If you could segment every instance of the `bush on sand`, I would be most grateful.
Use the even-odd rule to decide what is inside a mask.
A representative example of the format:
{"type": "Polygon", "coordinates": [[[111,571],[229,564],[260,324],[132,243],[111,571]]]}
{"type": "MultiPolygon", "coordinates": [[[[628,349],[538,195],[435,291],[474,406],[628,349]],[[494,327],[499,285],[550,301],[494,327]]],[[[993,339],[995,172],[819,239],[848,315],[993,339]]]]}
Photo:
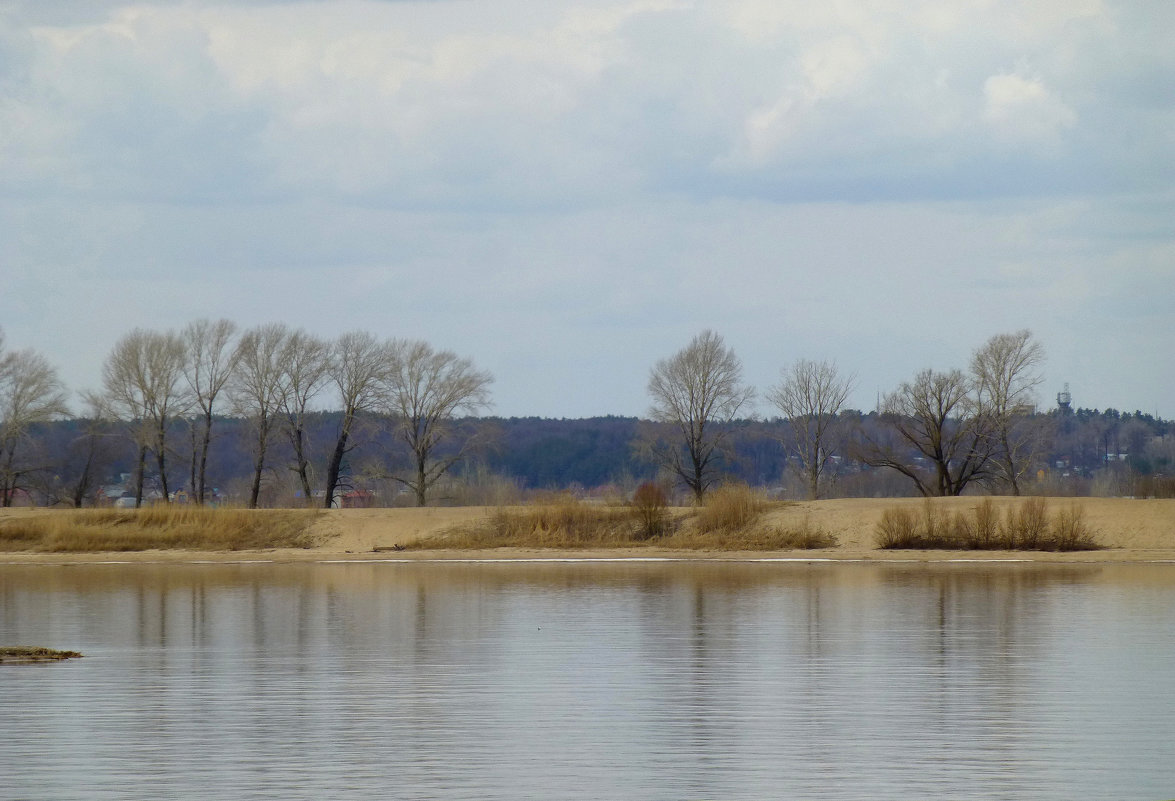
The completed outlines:
{"type": "Polygon", "coordinates": [[[960,511],[948,518],[930,498],[925,501],[920,515],[907,507],[891,507],[884,511],[876,529],[877,548],[886,549],[1005,550],[1031,550],[1057,552],[1098,549],[1102,547],[1094,533],[1085,523],[1083,509],[1077,504],[1060,511],[1050,520],[1046,500],[1033,497],[1007,509],[1002,524],[993,501],[988,497],[974,507],[970,516],[960,511]]]}
{"type": "Polygon", "coordinates": [[[94,509],[16,517],[0,520],[0,551],[81,552],[118,551],[122,552],[161,549],[206,550],[235,550],[277,548],[310,548],[317,544],[311,526],[320,513],[316,510],[251,510],[172,505],[161,505],[139,509],[94,509]]]}

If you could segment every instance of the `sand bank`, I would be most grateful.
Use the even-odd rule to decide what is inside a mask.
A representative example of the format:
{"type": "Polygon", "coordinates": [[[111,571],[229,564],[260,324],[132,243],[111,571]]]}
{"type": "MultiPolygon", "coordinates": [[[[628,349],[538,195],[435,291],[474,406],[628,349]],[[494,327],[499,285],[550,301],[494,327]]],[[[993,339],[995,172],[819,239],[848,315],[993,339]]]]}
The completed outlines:
{"type": "MultiPolygon", "coordinates": [[[[793,551],[717,551],[671,550],[656,547],[558,550],[508,548],[478,551],[434,550],[391,550],[489,515],[494,509],[483,507],[397,509],[333,510],[323,513],[315,525],[321,545],[308,549],[271,549],[251,551],[153,551],[79,554],[12,552],[0,553],[0,563],[67,563],[173,561],[193,562],[482,559],[695,559],[760,560],[764,559],[873,561],[1026,560],[1049,562],[1118,562],[1175,561],[1175,500],[1152,500],[1087,498],[1073,499],[1049,499],[1050,509],[1076,504],[1083,508],[1085,520],[1106,549],[1071,553],[988,551],[881,551],[874,546],[875,527],[884,509],[893,506],[922,507],[922,499],[840,499],[790,504],[769,513],[768,522],[784,526],[806,523],[831,533],[839,541],[835,548],[793,551]]],[[[979,499],[968,497],[936,500],[947,511],[971,509],[979,499]]],[[[13,509],[0,511],[0,515],[51,514],[55,512],[13,509]]],[[[998,497],[993,500],[1001,507],[1016,503],[1018,499],[998,497]]]]}

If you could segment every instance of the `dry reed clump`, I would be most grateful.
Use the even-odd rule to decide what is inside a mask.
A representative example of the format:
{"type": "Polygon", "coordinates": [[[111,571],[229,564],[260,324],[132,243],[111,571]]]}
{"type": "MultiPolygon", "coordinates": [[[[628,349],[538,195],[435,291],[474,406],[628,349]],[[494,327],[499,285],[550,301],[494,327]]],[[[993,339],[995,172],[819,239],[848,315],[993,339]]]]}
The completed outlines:
{"type": "Polygon", "coordinates": [[[46,514],[0,521],[0,550],[27,550],[47,552],[74,552],[131,551],[159,549],[213,550],[237,550],[275,548],[308,548],[317,545],[310,526],[319,513],[311,510],[263,510],[221,509],[193,506],[162,505],[135,510],[98,509],[46,514]]]}
{"type": "Polygon", "coordinates": [[[743,531],[751,528],[770,505],[762,495],[749,487],[741,484],[728,484],[711,491],[696,516],[696,526],[699,532],[706,533],[743,531]]]}
{"type": "Polygon", "coordinates": [[[668,510],[668,499],[665,490],[660,486],[652,482],[644,482],[635,490],[631,504],[632,513],[637,523],[636,538],[645,540],[663,535],[669,530],[671,521],[668,510]]]}
{"type": "MultiPolygon", "coordinates": [[[[656,547],[698,550],[785,550],[833,547],[836,539],[806,520],[798,527],[789,528],[758,525],[758,518],[769,505],[752,493],[749,500],[739,489],[718,498],[717,507],[723,512],[709,518],[710,529],[697,525],[682,525],[689,515],[663,508],[659,497],[638,498],[627,507],[583,504],[568,496],[553,497],[530,507],[500,509],[484,520],[458,527],[410,544],[409,548],[484,549],[500,547],[576,549],[589,548],[656,547]],[[649,534],[651,523],[661,533],[649,534]]],[[[694,513],[700,517],[704,510],[694,513]]]]}
{"type": "Polygon", "coordinates": [[[662,547],[693,550],[751,551],[796,550],[831,548],[837,545],[837,539],[825,530],[815,526],[806,518],[796,527],[775,526],[753,526],[743,529],[726,529],[715,531],[703,531],[696,527],[684,528],[658,542],[662,547]]]}
{"type": "Polygon", "coordinates": [[[0,647],[0,664],[15,664],[57,661],[82,657],[81,652],[58,650],[41,647],[19,646],[11,646],[7,647],[0,647]]]}
{"type": "Polygon", "coordinates": [[[1058,512],[1050,521],[1047,504],[1043,498],[1030,498],[1007,510],[1001,524],[994,502],[988,497],[973,508],[971,517],[960,511],[949,517],[928,498],[919,514],[910,509],[897,507],[885,509],[877,526],[877,547],[884,549],[1007,550],[1031,550],[1055,552],[1099,549],[1103,547],[1084,521],[1084,510],[1077,504],[1058,512]]]}
{"type": "Polygon", "coordinates": [[[533,548],[562,548],[615,547],[632,544],[636,538],[637,526],[632,510],[624,507],[586,505],[568,495],[549,498],[529,507],[499,509],[484,520],[445,531],[437,538],[425,538],[407,546],[416,549],[438,547],[464,549],[476,549],[506,547],[533,548]]]}

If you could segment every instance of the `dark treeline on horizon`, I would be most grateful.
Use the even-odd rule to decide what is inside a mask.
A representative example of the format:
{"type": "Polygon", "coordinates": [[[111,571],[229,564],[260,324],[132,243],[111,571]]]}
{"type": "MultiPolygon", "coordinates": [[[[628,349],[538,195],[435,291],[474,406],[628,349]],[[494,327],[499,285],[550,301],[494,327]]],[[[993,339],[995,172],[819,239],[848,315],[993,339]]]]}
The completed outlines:
{"type": "Polygon", "coordinates": [[[832,362],[801,359],[781,369],[778,383],[757,390],[743,381],[741,360],[716,331],[703,330],[678,352],[654,362],[648,375],[649,419],[615,416],[573,419],[488,417],[493,376],[468,359],[419,339],[383,339],[365,331],[350,331],[328,341],[279,322],[242,330],[230,320],[203,319],[175,331],[133,330],[116,341],[103,365],[102,389],[81,393],[83,413],[69,410],[68,393],[48,360],[33,349],[6,350],[0,330],[0,505],[136,506],[170,501],[258,506],[346,506],[510,503],[553,490],[615,500],[628,498],[641,483],[656,482],[677,501],[704,502],[707,490],[723,482],[738,481],[783,498],[942,496],[980,493],[1149,496],[1175,494],[1175,444],[1171,423],[1142,412],[1071,409],[1067,389],[1052,412],[1036,411],[1045,350],[1028,329],[994,335],[973,351],[965,369],[920,370],[863,414],[844,405],[855,379],[832,362]],[[775,410],[774,418],[747,417],[758,394],[775,410]]]}
{"type": "MultiPolygon", "coordinates": [[[[525,500],[536,492],[569,491],[581,496],[627,497],[641,481],[658,481],[676,491],[674,483],[638,446],[642,428],[657,425],[635,417],[605,416],[579,419],[467,417],[453,421],[465,434],[454,441],[476,440],[430,501],[439,505],[503,503],[525,500]]],[[[1058,410],[1034,415],[1048,432],[1035,461],[1028,492],[1055,495],[1168,495],[1175,466],[1175,424],[1145,413],[1079,409],[1065,414],[1058,410]]],[[[25,451],[30,467],[10,502],[14,504],[88,506],[113,503],[128,490],[137,450],[125,424],[74,418],[38,424],[29,430],[25,451]]],[[[723,479],[764,488],[780,498],[804,498],[803,483],[789,454],[791,430],[785,419],[740,419],[728,424],[726,442],[718,467],[723,479]]],[[[354,448],[345,457],[337,503],[344,505],[406,506],[414,499],[393,476],[410,468],[408,454],[395,435],[392,421],[369,414],[355,430],[354,448]]],[[[214,503],[244,504],[252,477],[252,421],[241,417],[218,417],[206,467],[214,503]]],[[[907,496],[916,494],[914,486],[893,471],[870,467],[856,457],[850,441],[831,469],[827,497],[907,496]]],[[[261,506],[320,505],[302,497],[292,469],[293,452],[288,441],[275,441],[258,500],[261,506]]],[[[192,491],[193,430],[189,420],[175,420],[168,426],[168,482],[173,500],[190,498],[192,491]]],[[[321,478],[342,412],[309,413],[306,434],[316,497],[323,494],[321,478]]],[[[884,426],[880,415],[850,410],[840,414],[851,439],[874,434],[884,426]]],[[[159,499],[159,476],[148,474],[149,500],[159,499]]],[[[974,492],[999,490],[976,486],[974,492]]]]}

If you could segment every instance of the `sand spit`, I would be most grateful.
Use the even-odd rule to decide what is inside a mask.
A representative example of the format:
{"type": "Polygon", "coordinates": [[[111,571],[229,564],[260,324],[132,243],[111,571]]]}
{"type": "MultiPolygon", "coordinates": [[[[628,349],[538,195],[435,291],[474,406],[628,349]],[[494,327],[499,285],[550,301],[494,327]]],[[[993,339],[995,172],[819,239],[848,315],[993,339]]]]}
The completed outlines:
{"type": "MultiPolygon", "coordinates": [[[[605,549],[574,549],[560,550],[505,548],[474,551],[398,549],[425,538],[433,539],[450,528],[485,518],[495,510],[487,507],[329,510],[316,520],[314,532],[319,545],[313,548],[236,551],[200,551],[158,550],[110,553],[39,553],[20,551],[0,553],[0,563],[21,563],[246,562],[478,560],[558,560],[647,559],[756,561],[769,560],[806,561],[1000,561],[1075,562],[1175,562],[1175,500],[1160,499],[1049,498],[1050,510],[1080,505],[1085,520],[1105,549],[1067,553],[992,551],[942,551],[878,550],[875,546],[875,527],[884,509],[895,506],[922,507],[922,499],[838,499],[787,504],[768,513],[767,522],[784,526],[806,524],[823,529],[837,538],[837,547],[795,551],[722,551],[668,550],[657,546],[605,549]]],[[[968,497],[935,500],[947,512],[971,510],[981,499],[968,497]]],[[[56,510],[0,509],[0,518],[18,515],[64,514],[56,510]]],[[[992,500],[1001,508],[1017,503],[1019,499],[998,496],[992,500]]]]}

